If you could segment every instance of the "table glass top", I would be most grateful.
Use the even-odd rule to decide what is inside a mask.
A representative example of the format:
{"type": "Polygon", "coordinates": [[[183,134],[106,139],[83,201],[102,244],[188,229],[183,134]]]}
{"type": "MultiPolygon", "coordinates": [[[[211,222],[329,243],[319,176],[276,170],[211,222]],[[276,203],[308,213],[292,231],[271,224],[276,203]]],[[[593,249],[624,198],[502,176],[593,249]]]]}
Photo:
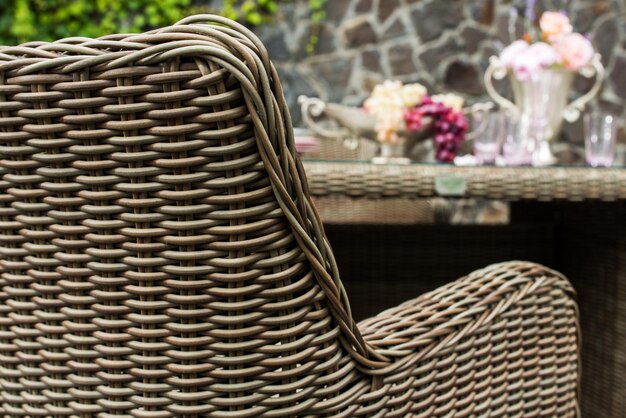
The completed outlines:
{"type": "Polygon", "coordinates": [[[500,169],[520,168],[529,169],[552,169],[575,168],[583,168],[591,170],[621,170],[626,169],[626,164],[622,163],[615,163],[610,167],[593,167],[584,163],[558,163],[553,165],[537,167],[526,165],[519,165],[521,166],[487,164],[481,165],[459,165],[436,162],[412,161],[408,163],[389,162],[379,163],[375,163],[370,160],[357,159],[352,160],[325,158],[314,158],[303,156],[302,159],[305,163],[321,163],[344,164],[378,165],[385,166],[414,166],[435,167],[458,168],[469,168],[478,167],[500,169]]]}

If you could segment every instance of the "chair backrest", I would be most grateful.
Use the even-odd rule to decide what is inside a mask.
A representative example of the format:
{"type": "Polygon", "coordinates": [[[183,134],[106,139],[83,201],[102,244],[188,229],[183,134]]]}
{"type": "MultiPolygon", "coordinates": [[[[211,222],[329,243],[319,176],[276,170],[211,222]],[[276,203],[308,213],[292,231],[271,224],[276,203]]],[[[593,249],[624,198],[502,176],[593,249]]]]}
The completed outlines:
{"type": "Polygon", "coordinates": [[[306,398],[311,377],[336,373],[346,361],[360,363],[362,368],[375,368],[384,362],[362,339],[352,317],[331,251],[307,191],[305,176],[295,151],[290,119],[278,77],[261,42],[247,29],[218,16],[203,15],[189,18],[176,25],[140,35],[115,35],[98,39],[70,38],[50,43],[37,42],[0,49],[0,288],[0,388],[4,414],[27,415],[120,412],[140,406],[150,418],[207,412],[207,408],[264,410],[257,402],[268,397],[259,387],[271,384],[287,405],[306,398]]]}

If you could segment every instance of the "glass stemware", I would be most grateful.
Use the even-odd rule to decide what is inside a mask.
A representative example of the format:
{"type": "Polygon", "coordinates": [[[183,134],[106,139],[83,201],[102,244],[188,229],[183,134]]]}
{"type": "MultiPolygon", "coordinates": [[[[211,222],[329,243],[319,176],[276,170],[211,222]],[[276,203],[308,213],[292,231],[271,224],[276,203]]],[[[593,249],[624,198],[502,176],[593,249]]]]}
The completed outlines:
{"type": "Polygon", "coordinates": [[[585,132],[585,153],[587,163],[593,167],[608,167],[612,166],[615,159],[617,136],[617,119],[615,115],[600,111],[595,111],[585,114],[584,118],[585,132]]]}

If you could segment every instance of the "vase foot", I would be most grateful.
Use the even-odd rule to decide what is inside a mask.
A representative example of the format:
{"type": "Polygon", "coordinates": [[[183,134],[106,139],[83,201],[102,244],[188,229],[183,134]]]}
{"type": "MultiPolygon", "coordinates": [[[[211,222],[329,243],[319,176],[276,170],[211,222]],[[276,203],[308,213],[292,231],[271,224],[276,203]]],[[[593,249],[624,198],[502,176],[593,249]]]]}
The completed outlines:
{"type": "Polygon", "coordinates": [[[542,167],[555,165],[557,163],[557,159],[552,152],[549,142],[545,141],[540,143],[534,151],[532,155],[532,165],[538,167],[542,167]]]}

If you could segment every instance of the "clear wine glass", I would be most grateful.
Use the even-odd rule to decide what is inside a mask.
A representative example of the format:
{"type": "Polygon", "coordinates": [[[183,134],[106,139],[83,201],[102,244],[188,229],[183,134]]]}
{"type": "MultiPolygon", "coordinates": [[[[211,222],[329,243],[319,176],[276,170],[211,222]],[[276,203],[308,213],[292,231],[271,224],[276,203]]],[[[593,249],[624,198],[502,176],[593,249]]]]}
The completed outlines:
{"type": "Polygon", "coordinates": [[[585,132],[585,153],[587,163],[593,167],[608,167],[612,166],[615,159],[617,136],[617,127],[618,121],[616,115],[601,111],[594,111],[585,114],[584,118],[585,132]]]}

